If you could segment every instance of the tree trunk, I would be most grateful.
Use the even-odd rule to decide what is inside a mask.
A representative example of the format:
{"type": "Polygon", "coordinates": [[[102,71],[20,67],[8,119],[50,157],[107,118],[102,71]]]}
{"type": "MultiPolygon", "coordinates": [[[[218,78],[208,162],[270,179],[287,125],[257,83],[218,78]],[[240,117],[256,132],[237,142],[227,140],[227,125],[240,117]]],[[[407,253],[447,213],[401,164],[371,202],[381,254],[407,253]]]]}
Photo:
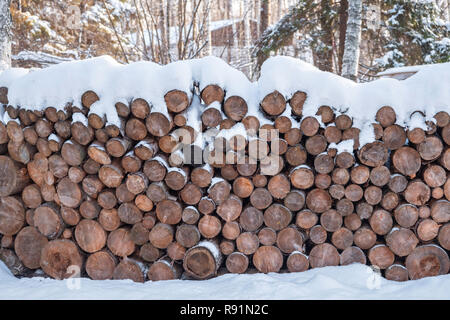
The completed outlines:
{"type": "Polygon", "coordinates": [[[10,10],[11,0],[4,0],[0,5],[0,66],[0,71],[3,71],[11,67],[11,36],[12,20],[10,10]]]}
{"type": "Polygon", "coordinates": [[[349,0],[348,7],[348,15],[347,28],[345,40],[345,47],[343,57],[342,76],[355,81],[357,80],[360,48],[361,34],[362,6],[362,0],[349,0]]]}

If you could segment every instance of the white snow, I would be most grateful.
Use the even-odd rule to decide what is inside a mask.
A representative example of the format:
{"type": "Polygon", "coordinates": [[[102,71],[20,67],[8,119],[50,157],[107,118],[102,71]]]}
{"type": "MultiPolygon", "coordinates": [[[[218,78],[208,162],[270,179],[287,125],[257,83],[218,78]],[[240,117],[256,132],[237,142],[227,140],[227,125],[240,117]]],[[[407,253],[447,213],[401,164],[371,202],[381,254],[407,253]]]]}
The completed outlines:
{"type": "Polygon", "coordinates": [[[353,139],[347,139],[349,140],[344,140],[339,143],[338,144],[334,143],[329,144],[328,149],[335,149],[337,150],[337,154],[343,153],[344,152],[353,153],[354,141],[353,139]]]}
{"type": "MultiPolygon", "coordinates": [[[[397,114],[397,124],[411,128],[418,126],[424,128],[424,120],[417,111],[423,112],[426,120],[432,120],[433,115],[440,111],[450,111],[450,62],[420,67],[417,73],[404,81],[388,78],[383,78],[367,83],[357,83],[334,74],[321,71],[310,64],[294,58],[283,56],[270,57],[262,66],[260,78],[255,82],[250,82],[244,73],[233,68],[219,58],[210,56],[199,59],[174,62],[164,66],[145,61],[122,65],[108,55],[85,60],[66,62],[40,70],[8,69],[0,74],[0,86],[7,86],[10,105],[31,109],[40,109],[50,106],[61,109],[69,103],[80,107],[82,94],[89,90],[95,91],[100,99],[91,106],[90,112],[106,117],[106,123],[121,126],[114,104],[118,102],[128,103],[135,98],[142,98],[151,104],[151,112],[159,112],[169,117],[164,98],[165,93],[175,89],[183,91],[192,99],[192,91],[194,84],[198,84],[200,90],[210,84],[217,84],[225,90],[225,99],[232,96],[240,96],[246,101],[249,115],[257,117],[261,124],[271,123],[270,119],[265,118],[259,108],[259,104],[266,95],[277,89],[288,101],[296,91],[307,92],[307,97],[302,114],[320,119],[316,114],[318,108],[324,104],[333,108],[337,114],[344,113],[353,118],[353,125],[361,129],[361,147],[366,143],[373,141],[374,135],[370,124],[375,122],[375,114],[380,107],[387,105],[392,106],[397,114]],[[410,116],[416,113],[410,121],[410,116]]],[[[202,108],[207,107],[195,100],[195,105],[187,110],[188,124],[194,127],[194,122],[199,120],[202,108]]],[[[289,104],[283,114],[291,119],[293,127],[298,127],[299,123],[292,116],[289,104]]],[[[5,121],[9,118],[5,116],[1,120],[5,121]]],[[[234,127],[230,133],[238,129],[234,127]]]]}
{"type": "Polygon", "coordinates": [[[267,274],[228,274],[204,281],[184,280],[176,280],[140,283],[135,283],[130,280],[110,280],[96,281],[85,278],[65,280],[55,280],[41,277],[17,279],[8,271],[2,262],[0,262],[0,299],[174,299],[196,299],[200,300],[215,299],[225,300],[252,299],[266,299],[270,300],[285,299],[438,299],[450,299],[450,275],[446,275],[402,282],[388,281],[372,271],[370,267],[359,264],[344,266],[313,269],[301,273],[267,274]],[[73,284],[79,280],[79,285],[73,284]]]}

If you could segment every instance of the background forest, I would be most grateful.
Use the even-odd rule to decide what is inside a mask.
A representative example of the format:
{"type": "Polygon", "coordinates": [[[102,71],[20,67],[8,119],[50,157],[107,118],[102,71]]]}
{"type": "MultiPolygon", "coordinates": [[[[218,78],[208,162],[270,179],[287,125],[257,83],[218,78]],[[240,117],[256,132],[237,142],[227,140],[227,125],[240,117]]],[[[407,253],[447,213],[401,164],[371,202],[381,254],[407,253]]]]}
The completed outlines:
{"type": "Polygon", "coordinates": [[[373,0],[224,0],[219,1],[207,0],[11,0],[12,28],[12,66],[33,67],[43,67],[66,60],[87,58],[107,54],[124,63],[141,60],[149,60],[162,64],[174,61],[212,55],[220,57],[253,79],[257,77],[261,65],[270,55],[281,54],[300,58],[324,70],[340,74],[345,73],[345,42],[353,46],[348,52],[357,62],[355,74],[359,81],[370,81],[379,71],[392,67],[445,62],[450,61],[450,9],[448,0],[424,0],[420,1],[390,0],[385,1],[373,0]]]}

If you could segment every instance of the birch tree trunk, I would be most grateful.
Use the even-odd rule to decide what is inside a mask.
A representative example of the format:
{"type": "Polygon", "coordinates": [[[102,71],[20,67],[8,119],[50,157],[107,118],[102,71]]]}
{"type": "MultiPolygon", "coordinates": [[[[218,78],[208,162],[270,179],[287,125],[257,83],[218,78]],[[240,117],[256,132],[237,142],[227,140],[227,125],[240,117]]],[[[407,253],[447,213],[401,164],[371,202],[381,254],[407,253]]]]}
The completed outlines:
{"type": "Polygon", "coordinates": [[[10,10],[10,6],[11,0],[2,0],[0,3],[0,71],[3,71],[11,66],[11,29],[12,23],[10,10]]]}
{"type": "Polygon", "coordinates": [[[212,4],[211,0],[206,0],[205,4],[206,8],[205,12],[207,15],[207,51],[206,55],[211,55],[213,54],[212,49],[212,42],[211,25],[212,5],[212,4]]]}
{"type": "Polygon", "coordinates": [[[346,33],[345,46],[343,60],[342,72],[342,76],[353,80],[357,79],[358,68],[360,49],[361,31],[362,9],[362,0],[349,0],[348,13],[347,29],[346,33]]]}

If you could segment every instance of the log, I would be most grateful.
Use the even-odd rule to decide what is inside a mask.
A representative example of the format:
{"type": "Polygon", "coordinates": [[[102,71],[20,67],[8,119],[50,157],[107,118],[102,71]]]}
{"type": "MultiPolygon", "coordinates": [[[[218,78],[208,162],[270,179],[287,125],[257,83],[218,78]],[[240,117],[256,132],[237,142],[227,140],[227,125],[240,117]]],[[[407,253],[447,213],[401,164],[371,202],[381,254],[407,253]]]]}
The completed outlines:
{"type": "Polygon", "coordinates": [[[45,273],[53,278],[60,280],[72,277],[77,274],[76,272],[81,270],[83,261],[76,245],[71,240],[54,240],[49,242],[42,248],[40,260],[40,266],[45,273]]]}
{"type": "Polygon", "coordinates": [[[406,258],[405,265],[408,270],[409,276],[410,279],[414,280],[426,277],[447,274],[449,270],[450,266],[449,258],[447,253],[443,249],[438,246],[434,245],[424,245],[415,248],[413,252],[406,258]]]}
{"type": "Polygon", "coordinates": [[[344,250],[343,251],[340,256],[340,265],[349,265],[353,263],[367,264],[366,263],[366,256],[364,252],[358,247],[354,246],[349,246],[351,247],[348,247],[344,250]]]}
{"type": "Polygon", "coordinates": [[[63,222],[59,214],[59,211],[57,207],[51,203],[46,203],[37,208],[34,212],[33,221],[36,228],[45,236],[50,239],[55,239],[60,236],[64,229],[63,222]]]}
{"type": "Polygon", "coordinates": [[[416,247],[419,241],[412,231],[408,229],[404,228],[394,228],[386,237],[386,243],[389,248],[396,255],[400,257],[404,257],[409,255],[416,247]]]}
{"type": "Polygon", "coordinates": [[[19,232],[15,238],[14,243],[14,250],[20,260],[24,265],[26,267],[30,269],[38,269],[40,266],[41,251],[45,246],[48,242],[47,238],[43,235],[34,227],[29,226],[24,228],[19,232]]]}
{"type": "Polygon", "coordinates": [[[419,170],[421,166],[421,161],[419,153],[411,147],[402,147],[396,150],[392,159],[395,169],[399,171],[402,174],[414,178],[416,174],[419,170]]]}
{"type": "Polygon", "coordinates": [[[315,135],[310,137],[306,140],[305,147],[308,153],[315,156],[318,155],[326,150],[327,146],[327,141],[324,136],[320,135],[315,135]]]}
{"type": "Polygon", "coordinates": [[[339,214],[344,217],[345,217],[349,215],[353,212],[354,208],[354,206],[352,202],[348,199],[342,199],[336,202],[336,209],[339,214]]]}
{"type": "Polygon", "coordinates": [[[332,202],[330,195],[327,191],[319,189],[314,189],[308,193],[306,200],[307,207],[312,211],[316,213],[322,213],[326,211],[331,208],[332,202]]]}
{"type": "Polygon", "coordinates": [[[121,221],[117,211],[117,209],[113,208],[111,209],[102,209],[99,214],[98,221],[101,225],[104,230],[109,231],[113,231],[119,228],[121,224],[121,221]]]}
{"type": "Polygon", "coordinates": [[[394,212],[394,216],[396,221],[401,227],[408,228],[414,226],[418,219],[419,215],[419,211],[417,207],[413,205],[409,204],[402,204],[396,208],[394,212]]]}
{"type": "Polygon", "coordinates": [[[285,228],[289,225],[292,220],[292,214],[290,210],[284,206],[277,203],[274,203],[265,210],[264,215],[264,222],[266,226],[275,230],[278,231],[285,228]]]}
{"type": "Polygon", "coordinates": [[[155,247],[150,243],[146,243],[140,248],[139,257],[148,262],[152,262],[157,261],[161,254],[159,249],[155,247]]]}
{"type": "Polygon", "coordinates": [[[369,250],[368,257],[371,264],[379,268],[380,269],[385,269],[392,265],[394,262],[395,258],[394,254],[387,246],[383,245],[380,244],[373,247],[369,250]]]}
{"type": "Polygon", "coordinates": [[[342,227],[332,233],[331,241],[332,243],[337,249],[344,250],[350,247],[353,243],[353,235],[352,231],[344,227],[342,227]]]}
{"type": "Polygon", "coordinates": [[[294,227],[288,227],[279,231],[276,242],[277,246],[283,253],[287,253],[289,254],[295,251],[303,252],[304,236],[294,227]]]}
{"type": "Polygon", "coordinates": [[[335,126],[330,125],[329,127],[328,125],[324,131],[324,135],[328,143],[336,143],[336,144],[340,142],[342,138],[342,131],[340,130],[335,126]]]}
{"type": "Polygon", "coordinates": [[[369,205],[376,205],[381,202],[382,198],[382,189],[378,187],[374,186],[367,187],[364,193],[364,198],[369,205]]]}
{"type": "Polygon", "coordinates": [[[446,224],[441,227],[440,228],[438,236],[438,241],[439,243],[444,249],[449,250],[450,246],[450,224],[446,224]]]}
{"type": "Polygon", "coordinates": [[[288,147],[288,149],[285,155],[286,160],[291,166],[296,167],[306,163],[307,157],[307,153],[303,146],[301,145],[295,145],[288,147]]]}
{"type": "Polygon", "coordinates": [[[311,250],[309,257],[310,266],[313,268],[316,268],[328,266],[335,266],[339,265],[340,257],[338,252],[335,247],[328,243],[319,244],[314,246],[311,250]]]}
{"type": "Polygon", "coordinates": [[[181,270],[177,264],[171,263],[169,259],[165,258],[166,259],[161,259],[155,262],[148,270],[147,277],[152,281],[171,280],[181,278],[181,270]]]}
{"type": "Polygon", "coordinates": [[[215,216],[209,215],[205,215],[199,220],[198,227],[198,228],[201,234],[204,238],[211,239],[215,237],[220,233],[222,226],[220,220],[215,216]]]}
{"type": "Polygon", "coordinates": [[[107,280],[112,279],[114,271],[116,266],[116,262],[113,256],[109,252],[105,251],[100,251],[90,255],[89,256],[86,262],[86,271],[89,277],[93,280],[107,280]]]}
{"type": "Polygon", "coordinates": [[[99,202],[88,199],[88,200],[82,202],[79,209],[81,216],[82,216],[87,219],[93,219],[97,218],[100,212],[101,208],[98,204],[98,203],[99,202]]]}
{"type": "Polygon", "coordinates": [[[203,197],[199,202],[198,204],[198,208],[199,212],[206,215],[210,214],[216,209],[216,205],[214,201],[211,199],[207,197],[203,197]]]}
{"type": "Polygon", "coordinates": [[[427,167],[423,173],[423,177],[426,184],[430,187],[434,188],[442,186],[446,183],[447,176],[446,172],[444,168],[438,165],[432,165],[428,167],[427,167]]]}
{"type": "Polygon", "coordinates": [[[320,223],[323,228],[327,231],[330,232],[334,232],[338,230],[342,225],[343,221],[342,217],[336,210],[332,209],[329,209],[320,215],[320,223]]]}
{"type": "Polygon", "coordinates": [[[377,238],[376,234],[369,228],[365,226],[363,226],[354,233],[354,241],[355,245],[364,250],[370,249],[371,248],[375,245],[377,238]]]}
{"type": "Polygon", "coordinates": [[[371,167],[375,167],[380,166],[385,164],[388,158],[388,152],[386,147],[383,143],[379,141],[375,141],[375,142],[367,144],[360,149],[358,153],[358,158],[360,159],[361,163],[367,166],[371,167]]]}
{"type": "Polygon", "coordinates": [[[177,242],[175,241],[170,244],[167,249],[167,254],[169,258],[175,261],[183,260],[186,250],[187,249],[177,242]]]}
{"type": "Polygon", "coordinates": [[[429,201],[431,195],[431,191],[430,189],[426,184],[419,180],[410,181],[404,193],[404,197],[406,201],[417,206],[424,205],[429,201]]]}
{"type": "Polygon", "coordinates": [[[59,199],[63,205],[70,208],[74,208],[78,207],[81,201],[82,197],[81,189],[78,184],[73,182],[68,178],[63,178],[58,184],[56,189],[59,199]]]}
{"type": "Polygon", "coordinates": [[[264,273],[277,272],[281,269],[283,262],[283,257],[281,251],[277,247],[273,246],[260,246],[256,251],[253,256],[253,264],[257,269],[260,272],[264,273]]]}
{"type": "Polygon", "coordinates": [[[392,125],[396,122],[396,114],[393,108],[389,106],[384,106],[377,111],[376,116],[376,121],[379,122],[382,127],[385,128],[392,125]]]}
{"type": "Polygon", "coordinates": [[[177,242],[181,245],[186,248],[190,248],[198,244],[199,241],[201,236],[199,231],[197,227],[193,225],[186,224],[182,224],[177,227],[175,238],[177,242]]]}
{"type": "Polygon", "coordinates": [[[182,214],[182,221],[187,224],[193,225],[197,223],[200,217],[199,211],[195,207],[191,206],[184,208],[182,214]]]}
{"type": "Polygon", "coordinates": [[[234,252],[229,255],[228,256],[226,260],[226,266],[227,270],[231,273],[241,274],[246,272],[248,268],[249,262],[249,261],[248,257],[244,254],[240,252],[234,252]]]}
{"type": "Polygon", "coordinates": [[[203,88],[201,92],[201,99],[203,100],[204,104],[208,106],[209,105],[216,101],[220,103],[220,105],[223,101],[224,97],[224,90],[219,86],[215,84],[210,84],[203,88]]]}
{"type": "Polygon", "coordinates": [[[289,209],[292,211],[297,211],[301,210],[304,206],[306,201],[306,196],[304,192],[300,190],[294,190],[290,192],[289,192],[283,200],[284,205],[289,209]]]}
{"type": "Polygon", "coordinates": [[[417,146],[417,149],[419,153],[421,158],[426,161],[433,161],[439,158],[439,157],[443,151],[443,145],[442,140],[435,136],[427,136],[424,141],[417,146]]]}
{"type": "Polygon", "coordinates": [[[219,249],[217,244],[213,242],[209,241],[202,241],[196,246],[188,250],[183,261],[183,268],[187,274],[195,279],[207,279],[212,277],[216,275],[219,268],[221,264],[222,257],[219,249]]]}
{"type": "MultiPolygon", "coordinates": [[[[146,136],[147,135],[148,123],[150,116],[147,119],[146,125],[142,120],[135,118],[131,118],[126,122],[125,129],[125,133],[127,137],[135,141],[139,141],[143,140],[146,136]]],[[[165,135],[166,134],[162,134],[161,136],[165,135]]]]}
{"type": "Polygon", "coordinates": [[[247,104],[245,100],[238,96],[232,96],[227,98],[224,104],[223,108],[225,113],[227,117],[234,121],[240,121],[244,118],[247,113],[248,109],[247,104]]]}
{"type": "Polygon", "coordinates": [[[239,235],[240,235],[241,231],[241,224],[236,221],[230,221],[232,222],[227,222],[223,225],[222,230],[222,234],[225,239],[230,240],[236,240],[239,235]]]}
{"type": "MultiPolygon", "coordinates": [[[[388,184],[390,190],[394,192],[395,193],[399,193],[403,192],[406,188],[408,184],[408,181],[404,176],[397,174],[393,175],[392,175],[388,184]]],[[[399,151],[400,150],[396,151],[399,152],[399,151]]]]}
{"type": "Polygon", "coordinates": [[[129,279],[135,282],[144,282],[144,277],[143,273],[141,269],[137,263],[129,259],[123,259],[115,268],[113,274],[113,279],[116,280],[122,280],[129,279]]]}
{"type": "Polygon", "coordinates": [[[239,235],[236,239],[236,247],[238,251],[246,255],[250,255],[255,253],[259,246],[259,239],[257,235],[251,232],[244,232],[239,235]]]}
{"type": "Polygon", "coordinates": [[[301,123],[300,126],[301,133],[308,137],[312,137],[312,136],[316,135],[319,129],[320,125],[316,118],[310,116],[303,118],[301,123]]]}
{"type": "Polygon", "coordinates": [[[231,185],[226,181],[224,180],[218,180],[217,182],[213,182],[208,190],[208,194],[210,198],[214,201],[215,204],[219,205],[229,197],[231,189],[231,185]]]}
{"type": "Polygon", "coordinates": [[[382,138],[385,145],[388,149],[393,150],[399,149],[401,147],[405,144],[406,140],[406,134],[405,130],[401,126],[397,125],[394,124],[389,126],[384,129],[383,138],[382,138]]]}
{"type": "Polygon", "coordinates": [[[268,115],[273,116],[277,116],[283,113],[286,107],[286,101],[282,94],[279,91],[275,91],[265,96],[261,103],[262,108],[268,115]]]}
{"type": "Polygon", "coordinates": [[[446,223],[450,221],[450,202],[446,200],[439,200],[435,202],[434,202],[431,207],[431,216],[435,222],[439,223],[446,223]]]}
{"type": "Polygon", "coordinates": [[[306,271],[309,267],[309,259],[307,256],[300,252],[296,251],[293,251],[289,256],[286,262],[286,265],[290,273],[291,272],[301,272],[306,271]]]}
{"type": "Polygon", "coordinates": [[[133,115],[137,118],[141,119],[145,119],[148,115],[150,112],[150,107],[147,101],[146,100],[141,98],[137,98],[132,101],[130,110],[133,115]]]}
{"type": "Polygon", "coordinates": [[[67,140],[63,145],[61,151],[61,155],[68,165],[73,166],[77,166],[81,165],[84,160],[86,156],[86,152],[83,146],[72,140],[67,140]]]}
{"type": "Polygon", "coordinates": [[[23,226],[25,222],[25,210],[22,203],[14,197],[7,196],[9,197],[0,197],[0,234],[7,236],[12,236],[19,232],[23,226]]]}
{"type": "Polygon", "coordinates": [[[135,243],[131,240],[130,235],[129,229],[125,228],[119,228],[109,233],[107,240],[107,246],[110,251],[115,255],[120,257],[124,257],[129,256],[135,251],[135,243]]]}
{"type": "MultiPolygon", "coordinates": [[[[167,186],[171,189],[177,191],[181,190],[186,185],[187,181],[188,173],[184,171],[182,170],[184,169],[170,169],[166,175],[164,180],[167,186]]],[[[186,169],[184,170],[187,170],[187,166],[186,169]]]]}
{"type": "Polygon", "coordinates": [[[391,231],[393,224],[393,220],[391,216],[391,213],[382,209],[377,209],[379,210],[375,210],[369,220],[370,225],[372,229],[376,234],[381,235],[385,235],[391,231]]]}
{"type": "Polygon", "coordinates": [[[272,196],[268,190],[264,188],[255,188],[250,197],[250,201],[251,205],[257,209],[262,210],[268,208],[272,202],[272,196]]]}
{"type": "Polygon", "coordinates": [[[213,176],[213,172],[212,168],[208,165],[204,165],[206,166],[194,168],[191,172],[191,179],[192,183],[201,188],[204,188],[210,185],[213,176]]]}
{"type": "Polygon", "coordinates": [[[75,229],[75,238],[78,244],[82,250],[89,253],[93,253],[101,250],[105,246],[107,238],[107,234],[100,224],[96,221],[87,219],[83,219],[78,224],[75,229]]]}
{"type": "Polygon", "coordinates": [[[264,221],[264,217],[262,211],[259,210],[252,206],[249,206],[244,209],[240,215],[239,220],[239,224],[245,231],[254,232],[260,228],[263,225],[264,221]]]}

